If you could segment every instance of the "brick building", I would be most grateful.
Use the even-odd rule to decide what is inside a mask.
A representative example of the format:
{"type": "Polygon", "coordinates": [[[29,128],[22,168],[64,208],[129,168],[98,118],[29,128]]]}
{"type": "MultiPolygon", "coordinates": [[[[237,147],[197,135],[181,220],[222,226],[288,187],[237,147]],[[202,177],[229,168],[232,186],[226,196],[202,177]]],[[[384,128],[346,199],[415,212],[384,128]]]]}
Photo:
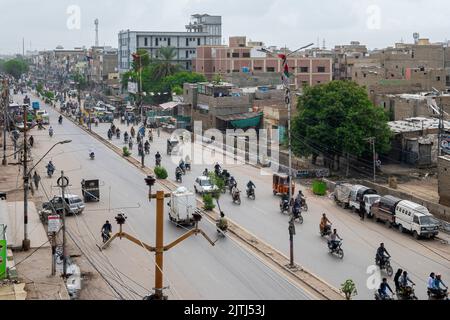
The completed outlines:
{"type": "MultiPolygon", "coordinates": [[[[272,57],[259,51],[260,47],[249,46],[246,41],[246,37],[230,37],[228,46],[200,46],[197,51],[197,58],[193,60],[193,70],[204,75],[211,81],[215,74],[219,74],[227,80],[240,86],[254,85],[254,86],[271,84],[275,81],[280,83],[280,74],[282,70],[282,61],[277,57],[272,57]]],[[[292,76],[292,82],[297,88],[306,85],[314,85],[331,82],[332,78],[332,59],[328,58],[323,58],[305,57],[299,54],[291,56],[288,62],[292,76]]]]}
{"type": "Polygon", "coordinates": [[[450,206],[450,156],[443,156],[439,157],[438,164],[438,172],[439,188],[440,204],[446,206],[450,206]]]}

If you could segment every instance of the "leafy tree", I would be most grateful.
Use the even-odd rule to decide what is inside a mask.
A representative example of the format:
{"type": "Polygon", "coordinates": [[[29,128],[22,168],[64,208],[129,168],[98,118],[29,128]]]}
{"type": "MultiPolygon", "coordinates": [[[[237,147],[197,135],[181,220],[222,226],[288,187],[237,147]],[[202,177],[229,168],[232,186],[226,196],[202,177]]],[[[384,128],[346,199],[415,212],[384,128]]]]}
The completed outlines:
{"type": "Polygon", "coordinates": [[[160,81],[165,78],[176,73],[180,70],[180,66],[174,63],[173,61],[176,57],[176,52],[175,48],[171,47],[164,47],[159,49],[159,57],[153,61],[154,68],[153,73],[153,81],[160,81]]]}
{"type": "Polygon", "coordinates": [[[22,59],[16,58],[18,59],[12,59],[8,61],[5,62],[2,67],[4,71],[5,72],[10,75],[17,79],[19,79],[24,73],[28,72],[29,68],[28,63],[22,59]]]}
{"type": "Polygon", "coordinates": [[[334,81],[327,84],[305,88],[303,96],[298,99],[298,113],[293,121],[292,134],[292,140],[294,153],[300,156],[313,156],[313,164],[319,155],[323,156],[329,168],[339,167],[339,160],[341,156],[350,154],[358,157],[367,156],[372,153],[367,138],[376,137],[376,148],[379,153],[389,152],[391,132],[387,124],[388,118],[382,109],[374,106],[369,99],[366,90],[354,82],[344,81],[334,81]]]}
{"type": "Polygon", "coordinates": [[[87,88],[87,81],[85,77],[85,76],[78,72],[77,71],[74,75],[73,73],[73,80],[77,85],[80,90],[83,90],[87,88]]]}
{"type": "Polygon", "coordinates": [[[215,206],[213,202],[213,196],[210,194],[204,194],[203,197],[204,206],[204,210],[209,211],[211,211],[215,209],[215,206]]]}
{"type": "Polygon", "coordinates": [[[39,82],[36,87],[36,91],[40,94],[42,95],[43,93],[44,88],[42,83],[40,82],[39,82]]]}
{"type": "Polygon", "coordinates": [[[177,87],[183,88],[184,83],[193,83],[206,82],[207,80],[204,75],[199,74],[194,72],[182,71],[183,72],[178,72],[170,76],[166,77],[162,80],[162,87],[166,89],[168,90],[166,91],[173,91],[174,88],[177,87]]]}
{"type": "Polygon", "coordinates": [[[223,81],[223,79],[221,75],[219,74],[215,74],[212,80],[212,83],[215,85],[220,85],[223,81]]]}

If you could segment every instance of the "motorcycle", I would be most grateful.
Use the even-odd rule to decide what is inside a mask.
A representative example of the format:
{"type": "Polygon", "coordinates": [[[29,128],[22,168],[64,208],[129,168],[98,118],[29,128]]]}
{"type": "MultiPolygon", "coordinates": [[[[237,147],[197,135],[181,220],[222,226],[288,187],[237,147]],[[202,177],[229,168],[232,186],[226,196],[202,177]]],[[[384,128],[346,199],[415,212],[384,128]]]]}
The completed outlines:
{"type": "Polygon", "coordinates": [[[58,121],[59,125],[62,125],[63,120],[61,116],[58,121]]]}
{"type": "Polygon", "coordinates": [[[176,174],[176,182],[182,183],[182,173],[181,171],[177,171],[176,174]]]}
{"type": "Polygon", "coordinates": [[[381,271],[385,270],[388,276],[391,278],[394,272],[392,267],[390,263],[390,256],[389,258],[385,257],[383,266],[382,267],[380,262],[376,257],[376,265],[380,267],[380,271],[381,271]]]}
{"type": "Polygon", "coordinates": [[[119,139],[120,139],[121,135],[120,131],[117,131],[116,134],[116,138],[119,139]]]}
{"type": "Polygon", "coordinates": [[[150,154],[150,148],[151,147],[147,146],[145,147],[144,148],[145,154],[148,155],[150,154]]]}
{"type": "Polygon", "coordinates": [[[235,191],[233,195],[232,194],[233,199],[233,203],[236,204],[241,205],[241,202],[240,191],[235,191]]]}
{"type": "Polygon", "coordinates": [[[375,295],[375,300],[380,301],[385,301],[394,300],[394,296],[392,296],[392,297],[388,294],[382,296],[378,291],[379,290],[377,290],[374,295],[375,295]]]}
{"type": "Polygon", "coordinates": [[[280,205],[280,209],[282,214],[289,214],[290,208],[289,201],[287,200],[283,200],[281,204],[280,205]]]}
{"type": "Polygon", "coordinates": [[[54,134],[53,130],[49,130],[49,136],[52,138],[54,134]]]}
{"type": "Polygon", "coordinates": [[[247,189],[247,197],[252,200],[255,200],[256,198],[255,192],[254,188],[251,188],[247,189]]]}
{"type": "Polygon", "coordinates": [[[438,293],[439,292],[434,291],[434,292],[429,289],[428,288],[427,293],[430,301],[431,300],[449,300],[448,295],[448,294],[447,290],[443,290],[438,293]]]}
{"type": "Polygon", "coordinates": [[[332,233],[331,229],[331,225],[327,224],[324,229],[320,228],[320,231],[321,237],[330,236],[332,233]]]}
{"type": "Polygon", "coordinates": [[[306,199],[302,199],[301,202],[301,210],[304,212],[308,212],[309,208],[306,202],[306,199]]]}
{"type": "Polygon", "coordinates": [[[156,167],[160,167],[161,165],[161,158],[157,158],[155,162],[156,162],[156,167]]]}
{"type": "Polygon", "coordinates": [[[331,254],[335,254],[336,255],[341,259],[345,258],[344,257],[344,252],[342,248],[343,240],[342,240],[337,243],[337,244],[333,246],[330,240],[328,243],[328,247],[331,254]]]}
{"type": "Polygon", "coordinates": [[[48,178],[52,178],[53,175],[55,170],[53,169],[48,168],[47,171],[48,178]]]}
{"type": "Polygon", "coordinates": [[[186,175],[186,168],[184,163],[181,163],[179,167],[180,167],[181,170],[183,175],[186,175]]]}
{"type": "Polygon", "coordinates": [[[301,224],[303,224],[304,220],[299,207],[295,207],[295,205],[292,211],[294,220],[294,221],[298,221],[301,224]]]}
{"type": "Polygon", "coordinates": [[[111,234],[112,233],[103,231],[102,234],[103,243],[105,243],[111,239],[111,234]]]}
{"type": "Polygon", "coordinates": [[[190,163],[186,163],[185,165],[186,169],[186,171],[189,171],[190,173],[191,169],[191,164],[190,163]]]}
{"type": "Polygon", "coordinates": [[[93,160],[95,159],[95,154],[96,153],[92,152],[90,154],[90,159],[93,160]]]}
{"type": "Polygon", "coordinates": [[[401,289],[397,292],[397,296],[399,300],[418,300],[417,296],[415,294],[414,285],[410,286],[412,287],[400,288],[401,289]]]}

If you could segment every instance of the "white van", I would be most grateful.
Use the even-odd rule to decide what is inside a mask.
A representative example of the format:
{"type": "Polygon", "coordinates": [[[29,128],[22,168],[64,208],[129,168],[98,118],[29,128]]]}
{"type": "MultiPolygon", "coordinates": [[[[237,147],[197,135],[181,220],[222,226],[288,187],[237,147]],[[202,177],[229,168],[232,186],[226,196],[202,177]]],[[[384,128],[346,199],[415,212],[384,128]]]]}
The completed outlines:
{"type": "Polygon", "coordinates": [[[428,209],[420,205],[410,201],[401,201],[397,206],[395,212],[395,221],[396,225],[398,225],[400,232],[408,231],[412,233],[417,240],[421,237],[432,238],[438,235],[440,223],[429,213],[428,209]]]}

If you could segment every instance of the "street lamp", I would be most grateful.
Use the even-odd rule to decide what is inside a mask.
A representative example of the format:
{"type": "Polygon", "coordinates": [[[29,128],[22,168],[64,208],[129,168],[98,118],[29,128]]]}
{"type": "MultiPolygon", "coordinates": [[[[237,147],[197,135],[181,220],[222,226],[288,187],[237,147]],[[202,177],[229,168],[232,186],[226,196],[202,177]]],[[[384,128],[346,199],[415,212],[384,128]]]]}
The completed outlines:
{"type": "MultiPolygon", "coordinates": [[[[293,196],[293,191],[292,186],[293,182],[292,165],[292,148],[291,125],[291,99],[290,80],[289,67],[287,61],[288,57],[299,51],[310,47],[314,45],[314,43],[311,43],[298,49],[288,54],[286,48],[284,54],[277,54],[278,57],[283,60],[283,66],[282,77],[283,85],[285,89],[285,101],[288,111],[288,143],[289,165],[289,177],[288,181],[289,185],[289,200],[291,200],[293,196]]],[[[295,229],[294,220],[292,216],[289,224],[290,246],[290,264],[287,266],[292,269],[296,268],[294,261],[293,238],[295,234],[295,229]]],[[[274,55],[276,54],[264,48],[258,50],[269,55],[274,55]]]]}
{"type": "Polygon", "coordinates": [[[29,181],[31,173],[36,167],[54,148],[59,145],[67,144],[72,142],[72,140],[65,140],[59,142],[52,146],[42,158],[28,171],[27,168],[27,160],[25,156],[24,165],[24,174],[23,178],[24,182],[24,237],[22,245],[22,249],[27,252],[30,248],[30,241],[28,238],[28,197],[29,181]]]}

